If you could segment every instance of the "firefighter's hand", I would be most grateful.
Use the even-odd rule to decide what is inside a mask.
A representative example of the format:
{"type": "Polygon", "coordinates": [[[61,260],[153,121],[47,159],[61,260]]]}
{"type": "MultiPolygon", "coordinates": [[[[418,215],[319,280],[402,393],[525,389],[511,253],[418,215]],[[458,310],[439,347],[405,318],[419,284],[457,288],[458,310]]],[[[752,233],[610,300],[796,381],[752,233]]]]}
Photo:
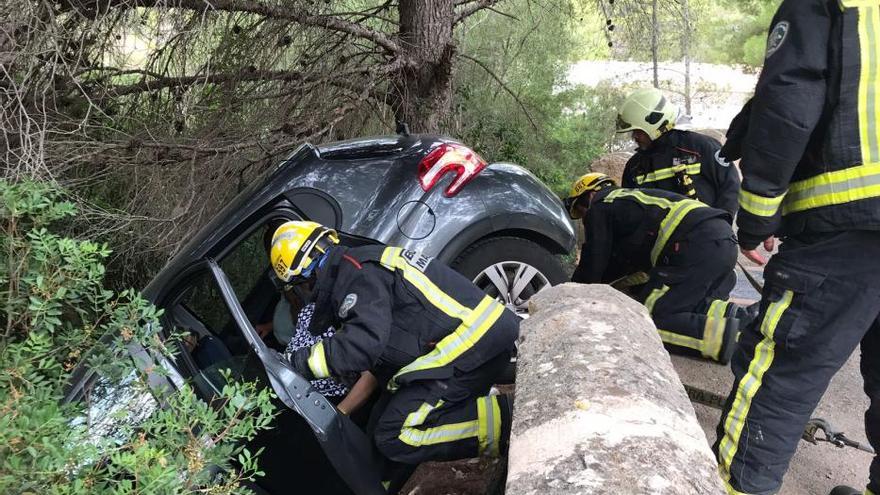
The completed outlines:
{"type": "MultiPolygon", "coordinates": [[[[741,247],[741,251],[746,258],[760,266],[763,266],[767,263],[767,259],[756,249],[747,250],[747,249],[741,247]]],[[[763,241],[764,249],[768,252],[772,252],[775,246],[775,237],[769,237],[763,241]]]]}

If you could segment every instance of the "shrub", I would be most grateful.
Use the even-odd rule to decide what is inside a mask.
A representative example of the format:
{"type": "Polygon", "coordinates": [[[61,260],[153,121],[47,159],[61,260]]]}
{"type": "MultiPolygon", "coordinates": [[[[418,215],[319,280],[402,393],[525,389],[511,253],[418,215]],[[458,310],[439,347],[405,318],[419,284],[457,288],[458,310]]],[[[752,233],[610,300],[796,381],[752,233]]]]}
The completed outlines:
{"type": "Polygon", "coordinates": [[[116,293],[103,288],[104,260],[111,253],[105,244],[61,237],[54,228],[77,214],[73,205],[65,201],[62,191],[44,183],[0,181],[0,254],[0,367],[0,493],[68,494],[139,493],[244,493],[242,482],[258,475],[255,456],[242,445],[268,424],[274,414],[270,392],[251,383],[229,383],[212,403],[202,402],[186,384],[155,399],[148,382],[148,373],[161,373],[158,369],[136,370],[128,349],[137,344],[157,359],[172,357],[169,350],[158,337],[160,312],[133,290],[116,293]],[[66,389],[80,362],[95,374],[84,400],[64,402],[66,389]]]}

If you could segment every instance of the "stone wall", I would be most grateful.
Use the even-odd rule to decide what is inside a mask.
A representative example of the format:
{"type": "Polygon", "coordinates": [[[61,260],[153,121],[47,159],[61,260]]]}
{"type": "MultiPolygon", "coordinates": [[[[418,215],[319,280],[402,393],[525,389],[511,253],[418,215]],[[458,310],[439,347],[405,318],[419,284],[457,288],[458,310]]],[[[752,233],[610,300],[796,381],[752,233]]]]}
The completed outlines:
{"type": "Polygon", "coordinates": [[[545,494],[654,494],[721,495],[725,493],[716,471],[716,465],[705,436],[656,331],[643,306],[607,286],[566,284],[543,291],[531,299],[530,318],[523,323],[516,383],[516,394],[506,493],[510,495],[545,494]]]}

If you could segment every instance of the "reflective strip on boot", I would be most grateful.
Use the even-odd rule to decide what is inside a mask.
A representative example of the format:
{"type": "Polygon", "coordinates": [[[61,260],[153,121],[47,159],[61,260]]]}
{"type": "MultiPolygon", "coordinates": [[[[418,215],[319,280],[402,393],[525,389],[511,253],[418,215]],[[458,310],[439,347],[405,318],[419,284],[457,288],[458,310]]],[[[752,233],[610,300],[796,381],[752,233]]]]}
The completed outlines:
{"type": "Polygon", "coordinates": [[[501,437],[502,420],[500,408],[497,395],[491,395],[477,398],[477,405],[479,428],[478,436],[479,442],[479,454],[495,457],[499,456],[501,437]]]}
{"type": "Polygon", "coordinates": [[[670,331],[658,329],[658,332],[662,341],[667,344],[683,347],[699,351],[702,351],[703,343],[701,340],[689,336],[683,335],[670,331]]]}
{"type": "Polygon", "coordinates": [[[792,302],[793,292],[787,289],[780,300],[770,304],[761,323],[760,331],[764,337],[755,347],[754,354],[746,373],[740,380],[735,393],[735,397],[730,409],[724,421],[724,436],[719,444],[718,453],[719,468],[725,481],[729,481],[731,477],[730,469],[736,454],[752,401],[761,386],[764,375],[771,365],[775,356],[775,345],[774,336],[778,323],[792,302]]]}

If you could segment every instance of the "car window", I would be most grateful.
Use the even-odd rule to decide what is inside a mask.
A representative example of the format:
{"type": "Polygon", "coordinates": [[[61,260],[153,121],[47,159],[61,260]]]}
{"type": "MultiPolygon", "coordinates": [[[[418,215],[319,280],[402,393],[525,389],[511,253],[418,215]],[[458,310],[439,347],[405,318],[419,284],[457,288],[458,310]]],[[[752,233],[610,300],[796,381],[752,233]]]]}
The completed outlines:
{"type": "MultiPolygon", "coordinates": [[[[207,269],[191,277],[176,292],[174,307],[166,309],[177,333],[183,336],[181,345],[197,369],[195,378],[203,389],[219,389],[223,384],[222,370],[229,370],[235,378],[259,378],[260,374],[251,350],[231,316],[216,282],[207,269]]],[[[223,255],[218,262],[230,281],[240,304],[255,327],[271,322],[279,295],[270,278],[267,248],[267,240],[279,221],[267,219],[223,255]]],[[[283,350],[270,331],[264,337],[266,344],[279,350],[283,350]]]]}

